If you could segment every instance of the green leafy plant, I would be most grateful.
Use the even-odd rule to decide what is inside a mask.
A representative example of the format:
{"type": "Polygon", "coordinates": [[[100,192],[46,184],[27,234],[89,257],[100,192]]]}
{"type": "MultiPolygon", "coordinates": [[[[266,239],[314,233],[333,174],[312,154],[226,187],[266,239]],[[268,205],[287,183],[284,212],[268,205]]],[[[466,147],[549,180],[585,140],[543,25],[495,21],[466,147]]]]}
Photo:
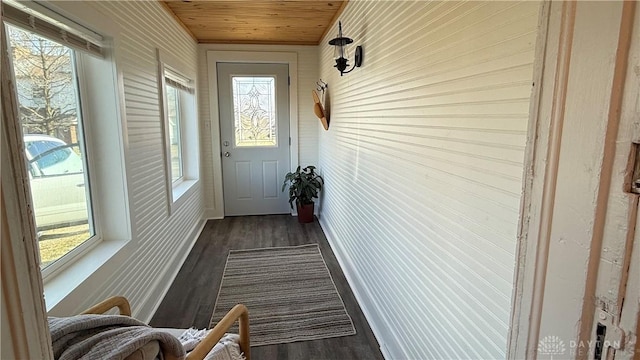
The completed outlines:
{"type": "Polygon", "coordinates": [[[292,209],[294,201],[302,205],[313,204],[313,198],[318,198],[318,193],[322,188],[324,181],[322,177],[315,173],[315,166],[308,166],[301,170],[301,166],[298,166],[295,172],[289,172],[286,176],[282,188],[283,193],[288,183],[289,185],[289,202],[292,209]]]}

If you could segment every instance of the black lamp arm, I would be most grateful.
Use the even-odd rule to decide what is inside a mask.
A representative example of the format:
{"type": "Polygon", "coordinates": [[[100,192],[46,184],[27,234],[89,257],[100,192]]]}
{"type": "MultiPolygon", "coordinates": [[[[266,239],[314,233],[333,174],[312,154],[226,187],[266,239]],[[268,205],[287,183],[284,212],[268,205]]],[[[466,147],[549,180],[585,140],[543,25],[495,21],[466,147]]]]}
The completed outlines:
{"type": "Polygon", "coordinates": [[[355,63],[354,64],[351,68],[352,69],[350,69],[346,71],[342,71],[341,73],[341,77],[344,74],[350,73],[352,71],[357,67],[355,63]]]}

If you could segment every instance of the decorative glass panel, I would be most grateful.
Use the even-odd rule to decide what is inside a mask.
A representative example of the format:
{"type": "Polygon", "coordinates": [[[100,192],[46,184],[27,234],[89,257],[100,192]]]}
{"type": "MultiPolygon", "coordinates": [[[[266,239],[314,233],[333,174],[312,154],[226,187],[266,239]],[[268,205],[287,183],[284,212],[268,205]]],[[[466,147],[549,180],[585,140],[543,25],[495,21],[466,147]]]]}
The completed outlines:
{"type": "Polygon", "coordinates": [[[235,146],[242,147],[273,147],[277,146],[277,127],[275,97],[275,77],[232,77],[232,86],[234,109],[234,128],[235,146]]]}

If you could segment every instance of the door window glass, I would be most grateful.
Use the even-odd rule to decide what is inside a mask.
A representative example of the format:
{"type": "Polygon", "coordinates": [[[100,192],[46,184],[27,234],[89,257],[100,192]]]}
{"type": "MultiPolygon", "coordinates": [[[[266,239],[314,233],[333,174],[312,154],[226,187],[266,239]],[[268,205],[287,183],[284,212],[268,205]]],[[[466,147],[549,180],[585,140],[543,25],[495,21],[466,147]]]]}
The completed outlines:
{"type": "Polygon", "coordinates": [[[234,112],[234,130],[235,146],[240,147],[277,147],[277,132],[275,86],[275,77],[258,77],[232,76],[232,88],[234,112]]]}

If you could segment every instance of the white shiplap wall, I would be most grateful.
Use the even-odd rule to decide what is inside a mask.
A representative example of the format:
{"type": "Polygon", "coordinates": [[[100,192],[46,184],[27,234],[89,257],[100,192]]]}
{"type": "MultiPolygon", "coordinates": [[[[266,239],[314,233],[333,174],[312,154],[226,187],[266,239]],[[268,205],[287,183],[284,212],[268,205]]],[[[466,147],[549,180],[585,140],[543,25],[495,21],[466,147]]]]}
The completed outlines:
{"type": "MultiPolygon", "coordinates": [[[[216,187],[222,188],[222,184],[216,184],[214,174],[216,170],[213,165],[214,148],[219,150],[220,144],[212,144],[211,126],[219,127],[218,123],[213,124],[210,112],[209,90],[208,73],[206,53],[211,50],[227,51],[266,52],[291,52],[297,54],[298,68],[298,138],[299,142],[298,153],[299,165],[304,166],[318,164],[318,121],[313,112],[313,100],[310,92],[315,89],[319,71],[317,46],[252,45],[200,44],[199,49],[198,61],[199,83],[199,108],[202,132],[201,137],[203,182],[205,201],[205,216],[209,218],[221,218],[223,214],[222,199],[215,199],[216,187]]],[[[215,156],[219,156],[219,152],[215,152],[215,156]]]]}
{"type": "Polygon", "coordinates": [[[458,358],[493,359],[506,357],[525,144],[539,6],[536,2],[499,2],[351,1],[341,16],[344,33],[364,48],[364,65],[341,78],[333,66],[332,49],[325,43],[338,32],[331,31],[320,47],[320,77],[328,82],[331,90],[331,120],[329,132],[319,132],[319,166],[327,184],[321,198],[321,223],[388,359],[458,358]]]}
{"type": "MultiPolygon", "coordinates": [[[[160,112],[156,48],[180,62],[180,66],[193,74],[197,74],[197,44],[175,21],[158,2],[142,1],[96,1],[83,3],[82,6],[90,6],[95,14],[90,18],[76,19],[91,26],[95,15],[113,22],[119,30],[117,34],[107,34],[114,37],[116,64],[124,85],[124,101],[127,173],[132,217],[133,238],[127,246],[126,254],[117,256],[94,273],[54,308],[49,313],[67,315],[84,308],[111,295],[124,295],[130,300],[135,316],[143,320],[149,320],[188,253],[203,224],[203,210],[202,189],[199,182],[190,197],[170,215],[168,211],[163,152],[162,120],[160,112]]],[[[72,3],[59,2],[55,4],[63,9],[77,6],[72,3]]]]}

